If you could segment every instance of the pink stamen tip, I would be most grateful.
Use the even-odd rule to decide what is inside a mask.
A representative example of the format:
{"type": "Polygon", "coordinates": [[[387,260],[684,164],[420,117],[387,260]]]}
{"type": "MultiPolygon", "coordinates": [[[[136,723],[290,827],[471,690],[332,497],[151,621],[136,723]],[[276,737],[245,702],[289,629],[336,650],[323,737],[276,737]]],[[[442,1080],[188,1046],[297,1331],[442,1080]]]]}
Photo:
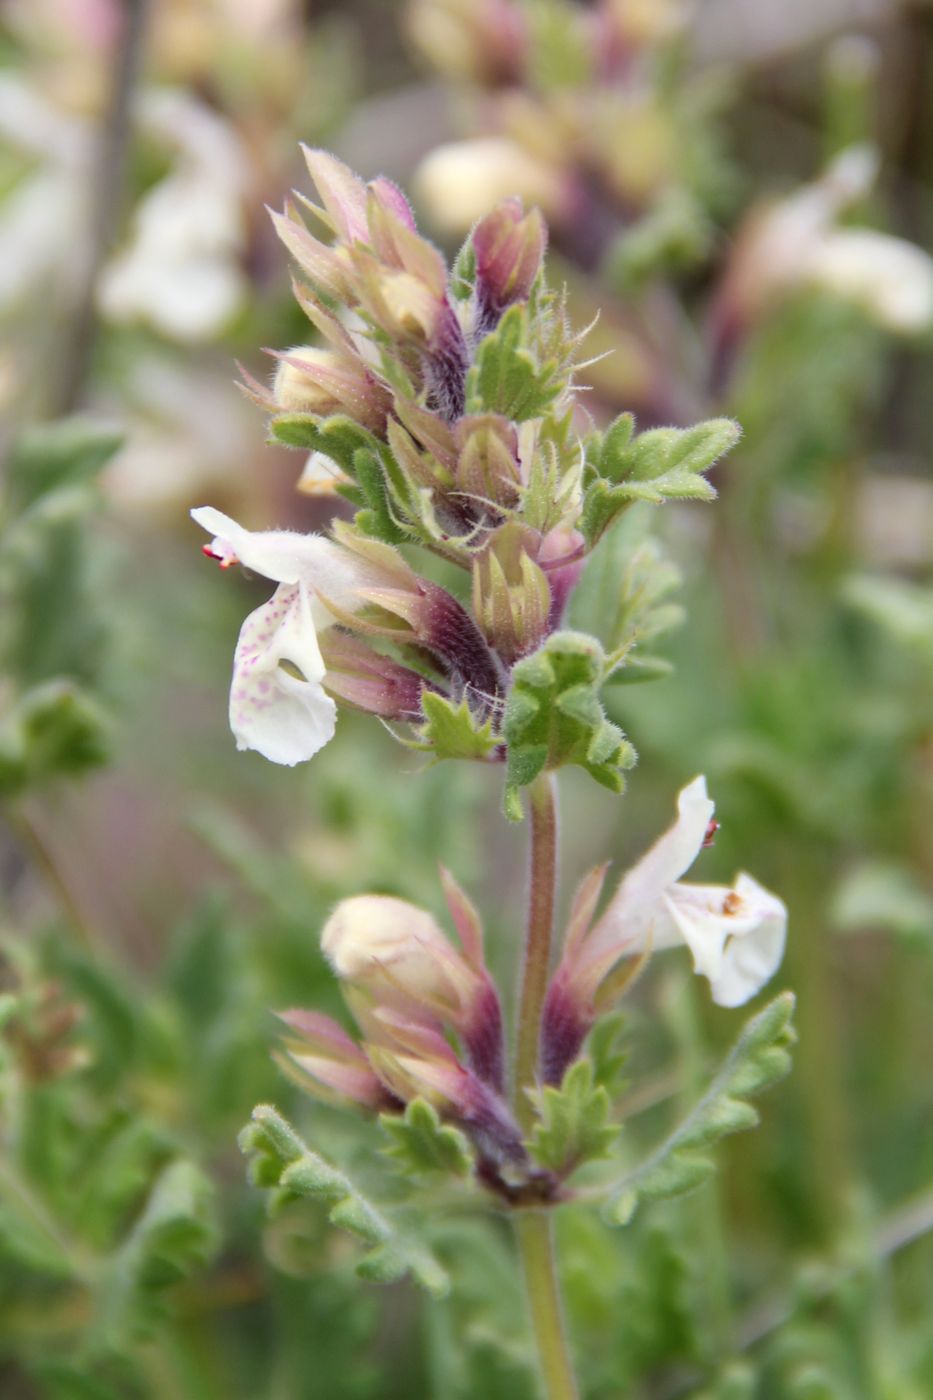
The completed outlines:
{"type": "Polygon", "coordinates": [[[239,561],[235,555],[231,554],[227,555],[214,550],[212,544],[204,544],[202,547],[202,553],[207,557],[217,562],[222,569],[227,569],[237,564],[239,561]]]}
{"type": "Polygon", "coordinates": [[[721,823],[715,819],[711,819],[708,825],[702,844],[703,848],[708,848],[714,845],[716,835],[720,829],[721,823]]]}

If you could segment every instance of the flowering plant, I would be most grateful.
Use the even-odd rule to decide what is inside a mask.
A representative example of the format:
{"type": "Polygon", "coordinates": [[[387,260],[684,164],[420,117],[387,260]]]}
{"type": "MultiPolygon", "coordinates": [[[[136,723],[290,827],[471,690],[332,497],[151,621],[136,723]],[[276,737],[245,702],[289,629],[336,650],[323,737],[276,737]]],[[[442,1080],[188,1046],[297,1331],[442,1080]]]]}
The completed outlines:
{"type": "MultiPolygon", "coordinates": [[[[739,437],[731,419],[637,433],[630,413],[600,430],[586,419],[577,382],[583,337],[568,326],[562,299],[544,281],[545,224],[509,197],[476,224],[450,272],[436,249],[420,236],[405,196],[385,178],[366,184],[324,151],[305,152],[321,204],[301,198],[315,223],[312,231],[291,204],[273,222],[301,272],[295,297],[325,344],[281,351],[272,390],[250,379],[246,388],[269,413],[272,438],[309,454],[304,474],[354,507],[353,521],[335,517],[328,536],[246,529],[208,506],[192,513],[211,538],[204,551],[225,569],[238,563],[277,584],[273,597],[245,619],[236,649],[229,713],[237,744],[287,766],[309,759],[332,738],[340,705],[376,714],[403,743],[434,758],[479,762],[504,773],[505,815],[518,821],[530,810],[532,868],[513,1056],[507,1055],[503,998],[486,962],[481,917],[449,871],[441,876],[457,947],[428,912],[397,898],[364,894],[338,904],[322,932],[322,947],[340,983],[360,1037],[314,1010],[285,1010],[282,1067],[313,1093],[379,1114],[396,1162],[415,1184],[426,1172],[440,1173],[478,1209],[507,1206],[517,1231],[544,1383],[554,1397],[576,1394],[553,1267],[550,1214],[573,1198],[599,1200],[610,1223],[628,1219],[638,1199],[689,1190],[710,1170],[704,1151],[717,1136],[756,1121],[746,1099],[787,1070],[792,998],[782,995],[749,1024],[710,1095],[648,1163],[625,1172],[609,1095],[585,1049],[587,1036],[655,950],[686,945],[720,1006],[738,1006],[755,995],[780,965],[787,921],[783,902],[743,873],[731,887],[680,882],[717,828],[703,777],[681,791],[676,822],[622,879],[602,913],[597,915],[605,868],[586,875],[572,903],[555,970],[551,965],[556,906],[557,772],[575,764],[617,794],[636,759],[634,747],[603,710],[602,688],[639,672],[638,642],[664,626],[651,587],[636,606],[625,590],[624,558],[609,580],[611,627],[603,637],[565,626],[576,588],[593,558],[619,546],[617,524],[633,503],[715,497],[705,474],[739,437]],[[419,573],[402,552],[415,547],[438,565],[419,573]],[[584,1187],[577,1174],[597,1162],[584,1187]]],[[[448,1286],[440,1264],[332,1165],[310,1150],[271,1108],[261,1107],[243,1137],[262,1184],[330,1201],[332,1218],[370,1245],[360,1271],[383,1281],[409,1272],[435,1293],[448,1286]]]]}

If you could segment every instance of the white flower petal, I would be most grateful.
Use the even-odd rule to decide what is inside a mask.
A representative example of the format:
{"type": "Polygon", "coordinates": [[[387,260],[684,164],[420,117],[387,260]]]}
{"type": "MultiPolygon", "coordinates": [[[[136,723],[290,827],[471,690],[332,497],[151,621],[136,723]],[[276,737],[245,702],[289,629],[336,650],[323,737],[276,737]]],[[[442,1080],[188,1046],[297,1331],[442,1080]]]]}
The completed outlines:
{"type": "Polygon", "coordinates": [[[624,877],[605,912],[587,940],[588,951],[597,955],[607,951],[614,942],[623,943],[628,951],[640,951],[650,936],[653,946],[668,946],[663,940],[665,936],[663,896],[692,865],[703,846],[715,808],[707,793],[705,777],[699,776],[680,791],[678,798],[678,816],[675,822],[624,877]]]}
{"type": "Polygon", "coordinates": [[[709,979],[714,1002],[725,1007],[739,1006],[754,996],[776,971],[782,959],[786,935],[787,911],[782,901],[744,873],[737,878],[734,887],[677,884],[664,899],[669,921],[661,921],[654,947],[670,947],[676,940],[670,936],[674,927],[693,954],[695,971],[709,979]]]}
{"type": "Polygon", "coordinates": [[[933,322],[933,259],[921,248],[905,240],[870,229],[844,228],[830,232],[814,246],[802,270],[803,275],[828,290],[859,305],[881,326],[896,333],[912,334],[922,331],[933,322]]]}
{"type": "Polygon", "coordinates": [[[337,707],[321,686],[325,670],[314,628],[307,590],[301,583],[281,586],[268,602],[249,615],[243,624],[236,650],[230,700],[230,722],[239,749],[254,749],[271,761],[290,766],[311,758],[334,734],[337,707]],[[297,676],[282,666],[288,662],[299,672],[297,676]]]}
{"type": "MultiPolygon", "coordinates": [[[[324,537],[287,530],[249,531],[221,512],[211,507],[201,507],[190,511],[194,521],[213,536],[211,554],[225,564],[239,562],[247,568],[275,582],[291,584],[302,582],[311,590],[317,589],[351,612],[359,603],[357,589],[372,581],[370,571],[348,551],[324,537]]],[[[317,628],[328,625],[333,619],[320,604],[313,600],[311,606],[317,628]]]]}

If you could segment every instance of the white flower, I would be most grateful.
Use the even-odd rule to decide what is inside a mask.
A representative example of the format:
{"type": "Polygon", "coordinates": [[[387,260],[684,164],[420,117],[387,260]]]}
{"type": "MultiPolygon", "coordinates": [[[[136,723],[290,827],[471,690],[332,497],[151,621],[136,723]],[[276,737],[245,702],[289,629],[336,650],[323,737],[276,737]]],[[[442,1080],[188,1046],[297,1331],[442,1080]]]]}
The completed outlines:
{"type": "Polygon", "coordinates": [[[492,136],[448,143],[434,148],[421,164],[414,178],[419,198],[437,226],[448,232],[461,234],[503,199],[517,195],[528,205],[540,205],[546,214],[553,216],[560,212],[565,201],[561,177],[555,170],[510,139],[492,136]]]}
{"type": "Polygon", "coordinates": [[[148,133],[178,150],[175,167],[145,195],[135,209],[131,239],[104,271],[99,294],[103,313],[118,322],[147,321],[163,334],[187,343],[213,338],[225,328],[241,304],[246,285],[239,258],[246,234],[243,201],[247,177],[242,155],[228,126],[206,107],[182,93],[166,89],[146,94],[139,106],[140,121],[148,133]]]}
{"type": "Polygon", "coordinates": [[[777,970],[783,955],[786,934],[787,912],[783,902],[746,874],[739,874],[733,886],[681,884],[680,878],[691,867],[704,845],[713,820],[714,804],[707,794],[705,777],[698,777],[679,793],[677,821],[624,877],[603,916],[587,937],[580,954],[588,966],[615,961],[613,957],[687,944],[693,956],[696,972],[708,978],[716,1004],[733,1008],[752,998],[777,970]]]}
{"type": "Polygon", "coordinates": [[[214,508],[204,507],[191,511],[192,518],[215,538],[204,550],[225,568],[237,563],[279,584],[271,599],[249,615],[242,626],[235,654],[230,699],[230,723],[239,749],[254,749],[271,761],[291,766],[310,758],[334,736],[336,705],[323,689],[325,669],[316,634],[336,621],[320,595],[342,610],[355,611],[364,603],[359,590],[385,581],[378,570],[339,545],[323,537],[282,530],[250,532],[214,508]]]}
{"type": "Polygon", "coordinates": [[[843,228],[828,233],[814,246],[804,264],[803,275],[814,283],[843,298],[854,302],[882,327],[895,333],[910,334],[921,332],[933,323],[933,259],[921,248],[903,239],[870,229],[843,228]]]}

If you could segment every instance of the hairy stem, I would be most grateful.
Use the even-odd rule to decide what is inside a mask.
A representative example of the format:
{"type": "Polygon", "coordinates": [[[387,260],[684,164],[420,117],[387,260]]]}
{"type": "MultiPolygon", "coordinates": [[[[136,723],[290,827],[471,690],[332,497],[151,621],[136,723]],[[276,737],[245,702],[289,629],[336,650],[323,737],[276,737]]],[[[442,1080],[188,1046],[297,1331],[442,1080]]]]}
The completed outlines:
{"type": "MultiPolygon", "coordinates": [[[[524,1133],[532,1126],[535,1111],[526,1090],[538,1082],[542,1014],[549,980],[557,873],[557,793],[555,776],[543,772],[530,787],[531,828],[529,897],[520,994],[514,1088],[516,1117],[524,1133]]],[[[517,1212],[514,1223],[546,1400],[575,1400],[578,1394],[565,1331],[554,1254],[551,1218],[546,1212],[517,1212]]]]}
{"type": "Polygon", "coordinates": [[[523,1130],[530,1128],[534,1115],[533,1106],[525,1091],[537,1083],[542,1013],[549,979],[557,870],[557,821],[556,780],[552,774],[542,773],[530,786],[531,830],[529,899],[519,1006],[514,1088],[516,1117],[523,1130]]]}
{"type": "Polygon", "coordinates": [[[551,1217],[545,1212],[516,1213],[514,1220],[532,1323],[537,1347],[546,1400],[575,1400],[579,1394],[568,1349],[555,1265],[551,1217]]]}

